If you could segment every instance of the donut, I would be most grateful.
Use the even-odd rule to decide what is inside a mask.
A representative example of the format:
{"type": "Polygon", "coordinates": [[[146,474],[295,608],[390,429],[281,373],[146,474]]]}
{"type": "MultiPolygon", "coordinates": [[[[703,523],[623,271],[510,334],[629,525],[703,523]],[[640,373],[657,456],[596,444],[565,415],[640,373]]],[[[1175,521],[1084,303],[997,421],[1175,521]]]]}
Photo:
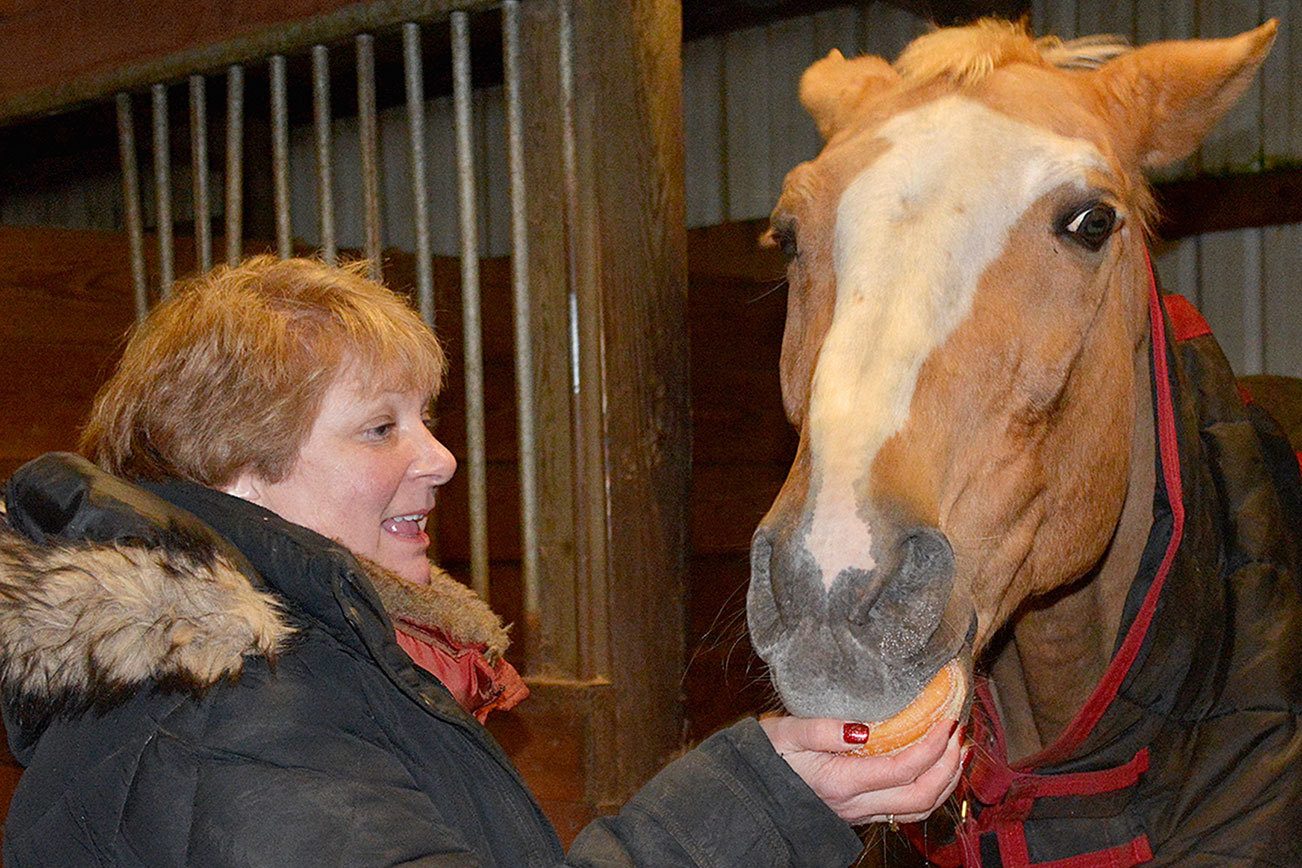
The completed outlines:
{"type": "Polygon", "coordinates": [[[942,719],[958,719],[965,700],[965,678],[958,660],[953,660],[941,668],[915,699],[899,712],[887,719],[879,722],[869,722],[870,736],[867,743],[845,753],[852,756],[885,756],[899,752],[924,736],[933,724],[942,719]]]}

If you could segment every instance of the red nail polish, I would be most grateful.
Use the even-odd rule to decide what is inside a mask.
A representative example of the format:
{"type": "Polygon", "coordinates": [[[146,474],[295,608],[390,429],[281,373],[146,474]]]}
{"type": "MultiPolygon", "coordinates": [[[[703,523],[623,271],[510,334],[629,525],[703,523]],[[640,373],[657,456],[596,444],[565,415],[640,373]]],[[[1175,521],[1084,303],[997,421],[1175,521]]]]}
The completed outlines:
{"type": "Polygon", "coordinates": [[[868,741],[870,734],[870,730],[869,726],[863,723],[855,722],[846,722],[843,727],[843,740],[849,744],[862,745],[868,741]]]}
{"type": "Polygon", "coordinates": [[[952,737],[955,731],[958,727],[958,721],[953,721],[950,725],[947,734],[946,738],[952,737]]]}

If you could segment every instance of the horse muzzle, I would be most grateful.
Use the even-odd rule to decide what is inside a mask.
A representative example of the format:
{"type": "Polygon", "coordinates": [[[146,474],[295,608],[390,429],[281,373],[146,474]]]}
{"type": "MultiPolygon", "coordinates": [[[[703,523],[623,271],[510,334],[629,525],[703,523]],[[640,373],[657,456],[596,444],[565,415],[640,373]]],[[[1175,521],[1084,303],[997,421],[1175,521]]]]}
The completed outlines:
{"type": "Polygon", "coordinates": [[[871,569],[845,568],[827,585],[814,559],[802,542],[808,538],[809,517],[795,524],[772,520],[772,513],[753,536],[747,610],[752,645],[770,667],[773,682],[787,709],[798,716],[883,720],[908,705],[947,662],[960,658],[967,673],[971,671],[971,641],[975,622],[971,605],[958,599],[954,592],[955,559],[948,540],[938,529],[914,525],[895,534],[890,545],[879,546],[879,556],[871,569]]]}

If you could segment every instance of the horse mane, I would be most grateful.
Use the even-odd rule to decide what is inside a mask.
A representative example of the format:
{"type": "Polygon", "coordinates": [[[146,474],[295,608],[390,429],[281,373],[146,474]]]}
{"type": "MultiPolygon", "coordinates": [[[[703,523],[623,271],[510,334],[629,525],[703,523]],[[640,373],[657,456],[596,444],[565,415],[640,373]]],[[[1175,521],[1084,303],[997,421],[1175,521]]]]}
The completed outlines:
{"type": "Polygon", "coordinates": [[[1125,37],[1110,35],[1091,36],[1065,41],[1055,36],[1034,39],[1023,24],[995,18],[985,18],[967,26],[937,29],[913,41],[901,54],[894,66],[904,79],[921,84],[945,78],[961,85],[976,84],[998,68],[1015,63],[1025,63],[1049,68],[1072,69],[1093,69],[1132,49],[1125,37]]]}

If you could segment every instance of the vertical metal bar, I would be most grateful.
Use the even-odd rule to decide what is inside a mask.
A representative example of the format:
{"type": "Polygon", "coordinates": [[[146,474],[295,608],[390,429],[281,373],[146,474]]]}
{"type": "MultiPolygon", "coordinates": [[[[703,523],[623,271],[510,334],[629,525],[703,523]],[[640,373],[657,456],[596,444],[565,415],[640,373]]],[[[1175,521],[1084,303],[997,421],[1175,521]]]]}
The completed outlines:
{"type": "Polygon", "coordinates": [[[170,296],[174,273],[171,198],[170,142],[166,85],[159,83],[151,86],[152,111],[153,151],[159,264],[160,294],[163,299],[170,296]]]}
{"type": "Polygon", "coordinates": [[[382,280],[382,244],[381,239],[376,95],[374,71],[374,37],[369,34],[360,34],[355,38],[357,77],[359,132],[363,188],[365,235],[365,254],[369,262],[369,276],[375,280],[382,280]]]}
{"type": "Polygon", "coordinates": [[[574,639],[577,651],[577,676],[583,680],[610,674],[610,650],[607,636],[605,581],[606,566],[605,523],[607,492],[602,484],[603,446],[599,433],[602,412],[601,355],[602,306],[593,256],[583,254],[592,248],[589,237],[593,225],[580,195],[580,167],[577,143],[579,119],[575,93],[575,36],[569,0],[558,2],[559,73],[565,213],[561,222],[566,244],[569,296],[571,372],[571,408],[574,466],[574,501],[577,506],[575,544],[577,622],[574,639]]]}
{"type": "Polygon", "coordinates": [[[285,260],[293,255],[290,209],[288,112],[287,104],[286,59],[283,55],[273,55],[269,62],[273,179],[276,235],[278,256],[285,260]]]}
{"type": "Polygon", "coordinates": [[[541,612],[537,488],[536,428],[533,401],[534,393],[531,303],[529,281],[529,260],[523,140],[524,135],[521,90],[519,0],[503,0],[502,16],[512,237],[512,278],[514,310],[515,365],[519,438],[519,470],[521,494],[521,528],[523,609],[526,625],[536,629],[541,612]]]}
{"type": "Polygon", "coordinates": [[[130,261],[136,316],[138,321],[143,320],[148,312],[148,301],[147,282],[143,249],[143,234],[136,149],[130,95],[120,92],[116,97],[117,127],[123,183],[124,220],[128,236],[130,261]]]}
{"type": "Polygon", "coordinates": [[[480,300],[477,194],[474,170],[471,106],[470,38],[467,12],[458,11],[451,14],[451,42],[459,212],[467,451],[467,475],[469,498],[469,523],[472,587],[485,599],[489,598],[485,428],[484,415],[482,342],[480,300]]]}
{"type": "Polygon", "coordinates": [[[406,22],[402,27],[407,107],[410,137],[412,191],[414,203],[413,219],[415,224],[417,298],[422,319],[432,328],[434,324],[434,307],[430,232],[427,201],[423,75],[420,40],[420,25],[406,22]]]}
{"type": "Polygon", "coordinates": [[[189,79],[191,153],[193,198],[192,209],[195,237],[196,262],[200,271],[206,273],[212,266],[212,247],[209,190],[209,168],[207,134],[206,90],[204,76],[192,75],[189,79]]]}
{"type": "Polygon", "coordinates": [[[332,185],[330,97],[328,50],[324,45],[314,45],[312,51],[312,70],[314,125],[315,134],[321,256],[325,262],[332,265],[337,262],[332,185]]]}
{"type": "Polygon", "coordinates": [[[227,85],[226,171],[225,222],[226,246],[226,260],[229,265],[237,265],[242,255],[242,220],[243,198],[242,194],[243,144],[244,68],[239,65],[231,65],[228,69],[227,85]]]}

